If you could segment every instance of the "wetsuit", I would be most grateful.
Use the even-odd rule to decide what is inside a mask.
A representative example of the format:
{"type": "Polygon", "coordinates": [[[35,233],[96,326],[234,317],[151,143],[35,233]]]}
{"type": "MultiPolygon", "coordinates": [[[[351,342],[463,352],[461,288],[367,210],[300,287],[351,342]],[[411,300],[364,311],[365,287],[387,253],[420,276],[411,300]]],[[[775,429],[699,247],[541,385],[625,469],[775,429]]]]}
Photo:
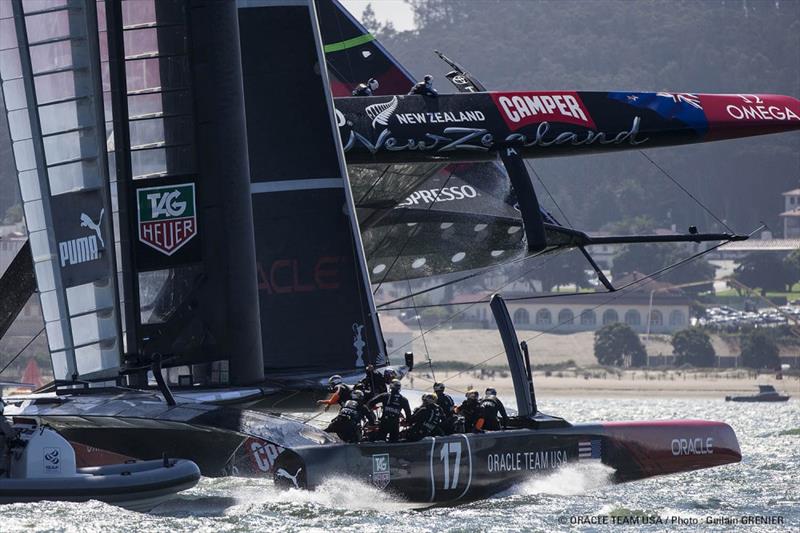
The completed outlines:
{"type": "Polygon", "coordinates": [[[356,443],[360,441],[361,437],[361,423],[362,419],[366,419],[369,423],[374,424],[374,414],[363,405],[359,405],[357,409],[346,406],[342,407],[339,413],[324,430],[327,432],[335,433],[342,441],[350,443],[356,443]]]}
{"type": "Polygon", "coordinates": [[[432,86],[432,84],[429,84],[423,81],[421,81],[414,85],[410,91],[409,91],[408,95],[420,95],[432,97],[438,97],[438,92],[432,86]]]}
{"type": "Polygon", "coordinates": [[[465,432],[471,432],[482,429],[483,421],[481,406],[477,399],[472,399],[466,398],[457,409],[457,413],[464,417],[465,432]]]}
{"type": "Polygon", "coordinates": [[[386,392],[387,390],[387,386],[383,374],[374,370],[372,371],[367,371],[365,378],[362,379],[360,383],[362,385],[365,396],[365,401],[369,401],[377,396],[386,392]]]}
{"type": "Polygon", "coordinates": [[[10,456],[9,454],[12,443],[17,439],[18,433],[16,429],[10,424],[2,414],[0,414],[0,476],[5,476],[8,469],[10,456]]]}
{"type": "Polygon", "coordinates": [[[407,440],[412,441],[416,441],[428,436],[439,436],[444,434],[441,425],[444,419],[444,414],[441,408],[436,404],[432,403],[430,404],[425,404],[415,409],[409,420],[410,426],[407,433],[407,440]]]}
{"type": "Polygon", "coordinates": [[[370,409],[381,403],[383,407],[383,411],[377,433],[376,431],[375,440],[385,440],[387,435],[389,436],[389,441],[394,442],[398,440],[399,436],[399,425],[401,412],[405,413],[407,421],[411,418],[411,412],[408,400],[398,392],[389,391],[378,395],[371,400],[368,405],[370,409]]]}
{"type": "Polygon", "coordinates": [[[325,405],[330,406],[338,403],[341,407],[349,400],[351,399],[352,389],[347,385],[342,383],[336,386],[328,399],[320,401],[319,403],[325,405]]]}
{"type": "Polygon", "coordinates": [[[373,96],[373,92],[371,88],[367,84],[361,83],[352,91],[352,96],[373,96]]]}
{"type": "Polygon", "coordinates": [[[437,404],[441,409],[443,413],[444,419],[442,423],[442,428],[445,434],[449,435],[453,433],[455,428],[455,417],[454,413],[455,405],[451,396],[443,393],[439,394],[437,392],[437,404]]]}
{"type": "Polygon", "coordinates": [[[484,398],[481,403],[481,409],[483,412],[484,422],[483,429],[490,430],[490,431],[499,430],[506,427],[508,423],[508,419],[505,408],[500,400],[496,398],[484,398]],[[500,414],[502,421],[502,428],[498,419],[498,413],[500,414]]]}

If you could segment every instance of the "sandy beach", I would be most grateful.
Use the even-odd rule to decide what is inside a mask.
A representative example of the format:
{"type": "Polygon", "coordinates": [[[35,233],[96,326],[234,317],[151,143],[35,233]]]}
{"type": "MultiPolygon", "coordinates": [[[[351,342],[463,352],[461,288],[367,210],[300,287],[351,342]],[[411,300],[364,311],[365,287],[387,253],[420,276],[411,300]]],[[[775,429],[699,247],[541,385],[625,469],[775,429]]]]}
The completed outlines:
{"type": "MultiPolygon", "coordinates": [[[[553,372],[534,371],[534,377],[537,393],[540,397],[552,396],[619,397],[696,397],[724,399],[725,395],[750,394],[757,392],[757,385],[770,384],[784,393],[800,398],[800,376],[785,375],[780,381],[773,373],[755,374],[742,369],[722,369],[718,371],[669,369],[627,370],[611,373],[599,367],[593,353],[593,331],[562,335],[520,330],[518,334],[520,340],[528,340],[533,366],[562,364],[572,359],[576,367],[553,372]]],[[[499,334],[493,330],[436,330],[426,335],[427,353],[434,362],[454,361],[497,368],[505,368],[507,364],[499,334]]],[[[494,386],[500,394],[514,395],[510,375],[501,371],[481,373],[480,366],[467,372],[449,371],[435,371],[435,379],[446,383],[454,397],[460,397],[470,386],[482,391],[488,386],[494,386]]],[[[416,338],[413,344],[417,368],[408,381],[418,390],[431,385],[434,377],[427,368],[426,346],[416,338]]],[[[668,354],[672,352],[669,336],[654,336],[644,342],[649,355],[668,354]]],[[[717,337],[711,337],[718,354],[727,354],[731,350],[717,337]]]]}

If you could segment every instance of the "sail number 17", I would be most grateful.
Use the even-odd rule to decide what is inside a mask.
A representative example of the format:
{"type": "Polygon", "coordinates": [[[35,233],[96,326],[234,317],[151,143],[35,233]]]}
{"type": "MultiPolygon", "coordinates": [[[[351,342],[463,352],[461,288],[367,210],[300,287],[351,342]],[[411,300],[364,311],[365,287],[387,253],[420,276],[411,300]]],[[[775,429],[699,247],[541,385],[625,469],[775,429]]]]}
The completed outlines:
{"type": "Polygon", "coordinates": [[[444,478],[443,489],[445,490],[457,488],[458,483],[462,449],[461,442],[447,442],[442,445],[440,456],[441,461],[442,459],[444,470],[444,478]],[[451,483],[450,468],[450,461],[449,459],[451,454],[455,454],[455,460],[453,466],[452,481],[451,483]]]}

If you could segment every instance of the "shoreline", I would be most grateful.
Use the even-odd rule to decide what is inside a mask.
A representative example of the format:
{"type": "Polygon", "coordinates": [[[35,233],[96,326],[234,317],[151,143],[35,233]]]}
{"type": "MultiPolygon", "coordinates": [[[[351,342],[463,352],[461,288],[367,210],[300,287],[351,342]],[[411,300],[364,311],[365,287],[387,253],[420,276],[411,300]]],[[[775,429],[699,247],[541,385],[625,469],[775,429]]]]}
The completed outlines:
{"type": "MultiPolygon", "coordinates": [[[[535,372],[533,378],[537,397],[585,397],[612,398],[616,397],[633,398],[700,398],[724,400],[727,395],[745,395],[758,393],[758,385],[772,385],[780,392],[794,397],[790,402],[800,398],[800,377],[792,376],[779,380],[773,375],[760,375],[756,377],[735,377],[728,375],[695,374],[676,371],[648,372],[646,377],[642,371],[625,371],[621,376],[591,377],[568,375],[561,377],[535,372]]],[[[477,374],[450,372],[436,372],[436,379],[444,381],[450,394],[459,399],[470,386],[482,393],[486,387],[493,387],[503,396],[514,396],[513,385],[510,376],[487,375],[482,378],[477,374]]],[[[411,389],[426,390],[432,387],[433,377],[421,369],[405,379],[411,389]]]]}

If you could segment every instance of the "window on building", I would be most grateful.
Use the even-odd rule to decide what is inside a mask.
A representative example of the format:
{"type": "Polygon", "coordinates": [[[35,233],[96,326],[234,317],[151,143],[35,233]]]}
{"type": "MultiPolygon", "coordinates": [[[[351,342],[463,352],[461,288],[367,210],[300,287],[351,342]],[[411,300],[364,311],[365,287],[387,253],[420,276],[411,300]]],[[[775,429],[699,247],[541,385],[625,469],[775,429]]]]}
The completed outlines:
{"type": "Polygon", "coordinates": [[[581,325],[592,326],[596,324],[596,315],[594,311],[595,310],[587,309],[582,311],[580,315],[580,321],[581,325]]]}
{"type": "Polygon", "coordinates": [[[558,324],[572,324],[574,321],[574,313],[569,309],[562,309],[558,315],[558,324]]]}
{"type": "Polygon", "coordinates": [[[662,313],[658,310],[652,310],[650,314],[650,326],[663,326],[663,317],[662,313]]]}
{"type": "Polygon", "coordinates": [[[550,310],[546,309],[540,309],[536,314],[536,325],[550,325],[552,321],[552,316],[550,310]]]}
{"type": "Polygon", "coordinates": [[[520,308],[515,310],[513,316],[513,322],[516,324],[526,325],[530,323],[529,313],[525,308],[520,308]]]}
{"type": "Polygon", "coordinates": [[[607,309],[603,314],[603,325],[613,324],[619,321],[618,313],[612,309],[607,309]]]}
{"type": "Polygon", "coordinates": [[[682,326],[686,324],[685,314],[679,310],[673,310],[670,314],[669,322],[670,326],[682,326]]]}
{"type": "Polygon", "coordinates": [[[624,320],[627,325],[632,326],[639,326],[641,323],[641,316],[639,311],[631,309],[626,312],[624,320]]]}

